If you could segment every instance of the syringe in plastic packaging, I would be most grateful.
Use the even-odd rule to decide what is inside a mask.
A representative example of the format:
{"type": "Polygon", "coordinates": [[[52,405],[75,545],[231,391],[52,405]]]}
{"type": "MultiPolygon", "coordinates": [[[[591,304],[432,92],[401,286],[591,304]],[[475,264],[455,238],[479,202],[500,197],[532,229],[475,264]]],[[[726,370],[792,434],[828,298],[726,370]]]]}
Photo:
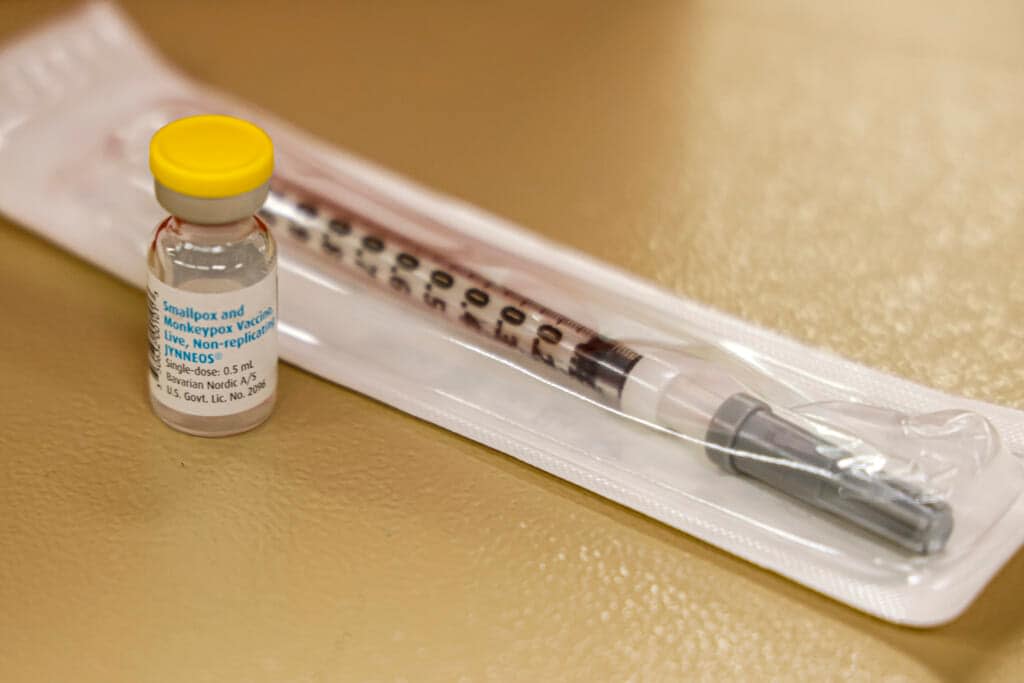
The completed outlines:
{"type": "Polygon", "coordinates": [[[371,280],[395,296],[427,308],[461,326],[490,337],[513,350],[557,370],[573,390],[584,384],[607,404],[625,414],[703,442],[708,457],[729,473],[748,476],[915,553],[930,554],[941,551],[953,530],[953,511],[946,502],[932,499],[910,485],[848,465],[851,453],[778,414],[769,404],[746,392],[727,370],[712,361],[679,353],[665,358],[653,354],[644,355],[491,280],[386,226],[278,178],[261,215],[281,238],[299,242],[339,266],[371,280]]]}

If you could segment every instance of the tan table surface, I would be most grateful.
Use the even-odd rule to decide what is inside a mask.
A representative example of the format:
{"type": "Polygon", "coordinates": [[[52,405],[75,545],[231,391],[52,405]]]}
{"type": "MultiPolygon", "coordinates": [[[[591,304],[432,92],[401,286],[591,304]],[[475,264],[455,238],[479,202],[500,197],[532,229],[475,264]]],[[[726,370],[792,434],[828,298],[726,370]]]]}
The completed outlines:
{"type": "MultiPolygon", "coordinates": [[[[962,618],[936,631],[915,631],[881,623],[486,448],[290,367],[282,368],[280,407],[267,426],[232,440],[201,440],[174,433],[151,416],[145,399],[144,296],[6,222],[0,232],[0,681],[705,680],[1020,680],[1024,665],[1024,557],[1017,556],[962,618]]],[[[266,107],[323,137],[391,168],[724,310],[925,384],[1024,408],[1024,229],[1024,5],[1014,0],[977,7],[928,3],[762,3],[162,2],[133,1],[126,8],[166,54],[189,73],[266,107]]],[[[0,38],[22,29],[65,2],[0,2],[0,38]]]]}

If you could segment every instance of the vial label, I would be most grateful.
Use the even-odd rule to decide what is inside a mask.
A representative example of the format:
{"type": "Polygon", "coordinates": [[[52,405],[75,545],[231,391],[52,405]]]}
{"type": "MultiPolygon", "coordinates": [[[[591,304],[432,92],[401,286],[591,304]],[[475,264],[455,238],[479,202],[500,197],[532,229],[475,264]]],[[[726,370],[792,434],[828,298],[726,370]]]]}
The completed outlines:
{"type": "Polygon", "coordinates": [[[150,274],[148,282],[150,391],[155,400],[172,409],[197,416],[221,416],[235,414],[257,406],[271,395],[276,387],[278,354],[277,343],[277,279],[275,270],[258,283],[245,288],[228,292],[210,293],[187,291],[169,286],[150,274]]]}

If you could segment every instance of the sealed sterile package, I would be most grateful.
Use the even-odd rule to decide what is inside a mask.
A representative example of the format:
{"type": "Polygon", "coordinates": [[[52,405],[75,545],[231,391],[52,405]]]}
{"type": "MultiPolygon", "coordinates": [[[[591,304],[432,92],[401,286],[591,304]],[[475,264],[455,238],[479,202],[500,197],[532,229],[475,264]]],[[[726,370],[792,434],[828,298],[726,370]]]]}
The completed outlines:
{"type": "MultiPolygon", "coordinates": [[[[148,139],[167,122],[198,113],[227,113],[255,121],[274,138],[278,162],[262,218],[279,242],[280,312],[277,328],[284,360],[532,464],[852,606],[891,621],[922,626],[946,623],[966,607],[1024,540],[1024,413],[943,394],[804,346],[685,299],[451,199],[443,198],[312,139],[265,112],[193,82],[164,63],[114,8],[101,2],[42,28],[0,51],[0,210],[32,230],[138,287],[146,284],[146,250],[161,213],[146,164],[148,139]]],[[[170,372],[168,357],[216,366],[216,354],[197,355],[157,342],[152,372],[170,372]]]]}

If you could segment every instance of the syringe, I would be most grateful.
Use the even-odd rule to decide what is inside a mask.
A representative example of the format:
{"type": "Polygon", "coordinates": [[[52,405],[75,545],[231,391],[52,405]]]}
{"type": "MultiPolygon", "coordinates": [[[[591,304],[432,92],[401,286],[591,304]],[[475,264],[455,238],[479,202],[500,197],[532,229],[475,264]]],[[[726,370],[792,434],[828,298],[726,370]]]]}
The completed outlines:
{"type": "Polygon", "coordinates": [[[704,442],[707,456],[729,473],[746,475],[916,553],[929,555],[943,549],[953,529],[953,515],[948,503],[930,499],[909,485],[844,464],[850,453],[776,413],[767,403],[747,393],[728,372],[713,362],[684,354],[666,358],[642,354],[491,280],[376,221],[277,178],[261,216],[280,238],[301,244],[340,267],[372,281],[399,298],[427,308],[466,328],[487,336],[510,348],[557,370],[571,388],[588,387],[606,403],[625,414],[704,442]]]}

